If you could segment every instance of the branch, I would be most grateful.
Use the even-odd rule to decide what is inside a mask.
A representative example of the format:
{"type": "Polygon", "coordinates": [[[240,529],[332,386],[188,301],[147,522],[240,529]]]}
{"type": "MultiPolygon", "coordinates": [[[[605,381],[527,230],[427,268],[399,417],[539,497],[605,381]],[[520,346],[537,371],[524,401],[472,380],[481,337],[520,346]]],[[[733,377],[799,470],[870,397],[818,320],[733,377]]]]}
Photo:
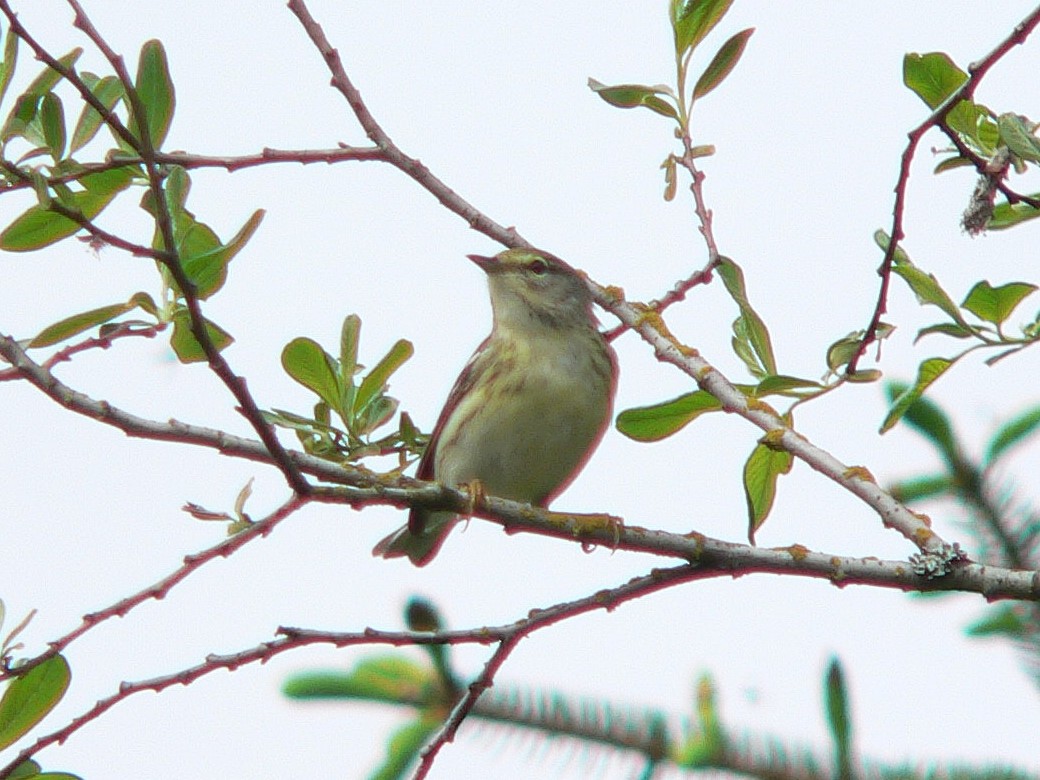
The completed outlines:
{"type": "Polygon", "coordinates": [[[369,112],[360,95],[345,72],[337,50],[332,47],[319,23],[312,16],[303,0],[289,0],[288,8],[300,21],[305,31],[324,59],[332,75],[331,85],[344,96],[368,137],[385,155],[385,160],[415,180],[427,191],[434,195],[441,204],[467,221],[470,227],[507,246],[530,246],[514,228],[507,228],[492,220],[460,197],[418,160],[407,155],[396,145],[369,112]]]}
{"type": "Polygon", "coordinates": [[[20,664],[17,668],[0,670],[0,681],[22,675],[49,658],[62,652],[74,641],[101,623],[113,617],[124,617],[134,608],[152,599],[163,600],[171,589],[205,564],[218,558],[226,558],[246,544],[255,539],[268,536],[276,525],[306,504],[306,500],[294,495],[288,501],[265,518],[254,523],[241,532],[197,553],[185,556],[182,566],[155,583],[101,610],[83,615],[81,624],[77,628],[50,642],[46,651],[20,664]]]}
{"type": "Polygon", "coordinates": [[[139,137],[131,137],[130,143],[142,159],[155,205],[156,221],[167,256],[160,260],[176,282],[190,316],[192,334],[205,353],[208,365],[229,390],[239,404],[238,409],[257,433],[295,493],[306,496],[311,487],[287,455],[272,426],[263,419],[258,406],[248,390],[245,380],[234,373],[211,339],[194,284],[184,271],[174,235],[172,216],[163,189],[163,174],[160,169],[147,120],[147,113],[121,56],[115,53],[93,25],[77,0],[66,0],[75,13],[74,26],[83,31],[105,57],[122,83],[133,115],[138,117],[137,126],[139,137]]]}
{"type": "MultiPolygon", "coordinates": [[[[873,314],[857,351],[846,367],[845,375],[851,375],[855,372],[860,359],[871,343],[875,342],[882,317],[887,310],[887,300],[894,258],[898,243],[904,239],[903,220],[910,167],[918,144],[926,132],[933,127],[938,127],[952,139],[957,135],[945,127],[946,116],[961,101],[972,97],[976,88],[991,68],[1015,46],[1023,43],[1040,22],[1040,7],[1036,7],[1002,42],[979,62],[968,65],[968,79],[933,111],[927,119],[908,133],[908,143],[902,155],[895,191],[896,195],[889,243],[878,271],[881,281],[877,302],[873,314]]],[[[985,165],[978,171],[985,176],[985,165]]],[[[960,148],[960,139],[953,141],[960,148]]]]}
{"type": "MultiPolygon", "coordinates": [[[[694,533],[681,535],[623,524],[619,519],[603,515],[579,515],[553,512],[490,496],[476,497],[454,488],[403,477],[391,479],[363,469],[348,467],[292,450],[286,454],[301,471],[342,487],[315,486],[308,499],[325,503],[343,503],[359,509],[371,505],[449,509],[463,514],[472,511],[502,525],[508,533],[531,532],[571,541],[688,560],[696,563],[703,577],[752,573],[790,574],[829,580],[838,585],[863,584],[909,591],[954,590],[979,593],[990,599],[1040,600],[1040,573],[954,562],[946,576],[928,576],[924,560],[914,563],[842,556],[810,550],[802,546],[768,549],[713,539],[694,533]]],[[[0,354],[38,388],[66,408],[124,431],[129,436],[164,441],[175,441],[214,449],[226,455],[276,465],[273,457],[261,442],[245,439],[221,431],[174,421],[163,423],[141,418],[70,388],[29,359],[14,340],[0,335],[0,354]]],[[[851,477],[885,495],[872,481],[851,477]]]]}
{"type": "MultiPolygon", "coordinates": [[[[342,145],[333,149],[293,150],[266,148],[255,154],[218,156],[193,154],[184,152],[155,152],[154,159],[162,165],[177,165],[186,169],[222,168],[230,172],[271,164],[294,163],[305,165],[317,163],[333,164],[346,161],[386,161],[384,153],[377,148],[342,145]]],[[[120,154],[104,162],[90,163],[79,163],[76,171],[44,177],[44,181],[50,186],[76,181],[87,174],[97,173],[131,166],[136,167],[143,164],[143,158],[120,154]]],[[[33,188],[32,180],[18,168],[4,160],[0,160],[4,170],[20,180],[5,186],[4,192],[33,188]]]]}
{"type": "MultiPolygon", "coordinates": [[[[767,433],[773,433],[778,444],[867,503],[880,515],[885,526],[895,528],[924,552],[946,562],[957,559],[954,548],[935,533],[920,518],[882,489],[871,479],[864,478],[864,470],[850,468],[788,427],[778,415],[763,404],[751,402],[720,373],[698,355],[695,350],[679,343],[668,331],[662,319],[644,305],[626,303],[610,290],[586,280],[599,304],[619,318],[624,326],[637,330],[643,339],[653,347],[659,361],[671,363],[692,377],[700,387],[720,400],[725,411],[737,413],[767,433]]],[[[450,210],[467,220],[473,227],[508,246],[529,245],[513,230],[504,228],[480,213],[420,164],[397,148],[373,117],[345,73],[337,51],[332,48],[319,24],[311,16],[303,0],[289,0],[289,8],[296,14],[332,72],[332,83],[344,96],[371,140],[386,152],[388,161],[412,177],[450,210]]],[[[711,212],[699,200],[698,208],[706,238],[710,237],[711,212]]]]}

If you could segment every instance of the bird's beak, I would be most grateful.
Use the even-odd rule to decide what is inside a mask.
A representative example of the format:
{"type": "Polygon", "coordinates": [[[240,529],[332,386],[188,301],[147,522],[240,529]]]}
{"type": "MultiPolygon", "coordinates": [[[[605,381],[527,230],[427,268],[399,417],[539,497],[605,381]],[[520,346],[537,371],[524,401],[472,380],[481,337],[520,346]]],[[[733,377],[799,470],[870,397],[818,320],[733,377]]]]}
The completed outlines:
{"type": "Polygon", "coordinates": [[[499,264],[495,257],[489,257],[471,254],[466,256],[486,273],[491,273],[494,268],[499,264]]]}

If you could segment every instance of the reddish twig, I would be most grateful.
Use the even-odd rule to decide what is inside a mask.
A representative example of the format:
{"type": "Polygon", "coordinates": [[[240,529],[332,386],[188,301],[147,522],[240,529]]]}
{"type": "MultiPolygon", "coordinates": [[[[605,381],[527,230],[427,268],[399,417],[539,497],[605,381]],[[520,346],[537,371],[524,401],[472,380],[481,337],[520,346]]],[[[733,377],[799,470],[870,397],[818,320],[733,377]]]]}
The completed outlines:
{"type": "Polygon", "coordinates": [[[84,32],[108,61],[122,84],[133,115],[142,118],[137,124],[140,137],[132,137],[131,145],[141,157],[155,205],[156,223],[168,255],[161,260],[177,284],[190,317],[191,332],[206,355],[207,363],[236,399],[239,411],[251,425],[272,455],[293,491],[300,495],[306,495],[312,488],[287,455],[272,426],[265,421],[243,378],[235,374],[212,341],[193,282],[185,273],[177,253],[171,214],[163,190],[163,175],[150,134],[144,106],[121,56],[114,52],[94,26],[77,0],[66,0],[75,13],[73,25],[84,32]]]}
{"type": "MultiPolygon", "coordinates": [[[[887,301],[894,258],[898,243],[905,238],[903,226],[906,192],[910,175],[910,166],[921,138],[931,127],[938,127],[952,139],[957,135],[945,126],[946,115],[963,100],[971,99],[975,90],[988,71],[1016,45],[1021,45],[1040,22],[1040,6],[1016,26],[1010,35],[980,61],[968,66],[968,78],[923,122],[908,133],[908,143],[902,154],[895,191],[896,195],[889,243],[878,271],[881,280],[878,298],[871,318],[856,353],[846,366],[846,375],[855,374],[859,361],[871,343],[877,341],[877,333],[887,309],[887,301]]],[[[954,143],[961,147],[958,138],[954,143]]]]}
{"type": "Polygon", "coordinates": [[[30,669],[61,652],[74,641],[101,623],[114,617],[125,617],[132,609],[152,599],[161,600],[177,585],[205,564],[218,558],[226,558],[246,544],[255,539],[268,536],[279,523],[308,502],[296,495],[265,518],[254,523],[244,530],[205,550],[186,556],[178,569],[149,586],[103,609],[84,615],[81,623],[77,628],[50,642],[47,650],[23,663],[14,669],[0,670],[0,680],[24,674],[30,669]]]}

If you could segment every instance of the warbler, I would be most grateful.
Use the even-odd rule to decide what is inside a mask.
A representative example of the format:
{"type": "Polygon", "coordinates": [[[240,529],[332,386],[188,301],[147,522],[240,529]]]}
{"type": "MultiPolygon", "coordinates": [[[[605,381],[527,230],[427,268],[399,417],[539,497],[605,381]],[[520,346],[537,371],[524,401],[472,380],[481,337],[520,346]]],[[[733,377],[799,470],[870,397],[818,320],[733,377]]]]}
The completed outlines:
{"type": "MultiPolygon", "coordinates": [[[[417,478],[454,486],[476,482],[487,494],[544,507],[573,481],[602,437],[611,416],[618,370],[615,353],[597,328],[590,292],[579,274],[563,260],[539,250],[517,248],[504,251],[493,257],[467,255],[487,275],[493,314],[492,333],[475,352],[459,376],[440,415],[417,470],[417,478]]],[[[372,554],[389,558],[406,556],[418,567],[431,561],[460,517],[451,512],[412,508],[407,525],[379,542],[372,554]]]]}

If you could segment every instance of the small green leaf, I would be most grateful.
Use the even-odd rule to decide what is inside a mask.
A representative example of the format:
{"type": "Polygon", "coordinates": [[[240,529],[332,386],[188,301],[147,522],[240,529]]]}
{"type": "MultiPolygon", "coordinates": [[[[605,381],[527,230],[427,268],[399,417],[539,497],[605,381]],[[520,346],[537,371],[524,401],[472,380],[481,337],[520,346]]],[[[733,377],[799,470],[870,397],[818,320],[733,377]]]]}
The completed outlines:
{"type": "Polygon", "coordinates": [[[135,308],[136,304],[132,300],[127,303],[114,304],[73,315],[49,326],[39,333],[29,344],[29,348],[37,348],[51,346],[80,333],[107,322],[135,308]]]}
{"type": "Polygon", "coordinates": [[[945,323],[939,323],[920,329],[914,339],[915,344],[925,336],[933,334],[940,334],[962,339],[971,337],[975,334],[972,329],[964,327],[955,323],[945,323]]]}
{"type": "Polygon", "coordinates": [[[833,776],[837,778],[851,778],[855,775],[852,768],[851,723],[848,698],[842,667],[837,657],[832,657],[827,671],[825,685],[825,697],[827,718],[834,744],[835,762],[835,770],[833,776]]]}
{"type": "Polygon", "coordinates": [[[721,402],[714,396],[701,389],[672,400],[650,406],[628,409],[618,415],[615,423],[618,431],[636,441],[649,442],[661,440],[676,433],[703,413],[722,410],[721,402]]]}
{"type": "Polygon", "coordinates": [[[926,360],[919,366],[917,379],[913,385],[908,387],[895,398],[885,419],[880,429],[880,433],[884,433],[891,429],[907,412],[910,407],[920,398],[928,387],[935,381],[952,365],[953,361],[943,358],[932,358],[926,360]]]}
{"type": "Polygon", "coordinates": [[[407,776],[409,768],[414,764],[423,746],[440,728],[442,720],[438,714],[423,711],[415,720],[400,727],[392,733],[387,745],[387,755],[383,764],[370,776],[369,780],[402,780],[407,776]]]}
{"type": "Polygon", "coordinates": [[[905,503],[956,494],[957,487],[952,478],[947,474],[922,477],[905,480],[890,486],[888,491],[899,501],[905,503]]]}
{"type": "MultiPolygon", "coordinates": [[[[173,116],[175,105],[175,91],[171,78],[165,52],[161,42],[154,39],[148,41],[142,46],[135,83],[135,87],[146,116],[146,123],[152,148],[159,149],[166,138],[173,116]]],[[[136,117],[131,117],[129,130],[135,135],[140,135],[136,117]]]]}
{"type": "MultiPolygon", "coordinates": [[[[376,396],[384,391],[390,376],[414,354],[414,348],[410,341],[402,339],[397,341],[389,351],[369,373],[365,376],[360,385],[354,403],[354,413],[361,413],[376,396]]],[[[345,382],[350,378],[344,377],[345,382]]]]}
{"type": "Polygon", "coordinates": [[[972,161],[965,157],[959,156],[955,156],[944,159],[937,164],[933,170],[933,173],[937,174],[951,170],[960,168],[973,166],[972,161]]]}
{"type": "Polygon", "coordinates": [[[338,411],[341,409],[341,386],[335,361],[315,340],[299,337],[290,341],[282,351],[281,360],[284,369],[293,379],[319,396],[329,407],[338,411]]]}
{"type": "Polygon", "coordinates": [[[864,335],[863,331],[856,331],[832,343],[828,348],[826,354],[826,362],[830,372],[835,372],[843,366],[848,364],[858,352],[864,335]]]}
{"type": "Polygon", "coordinates": [[[973,286],[962,305],[966,309],[985,321],[1001,326],[1023,300],[1037,289],[1037,285],[1021,282],[1013,282],[994,288],[984,279],[973,286]]]}
{"type": "Polygon", "coordinates": [[[770,375],[761,380],[755,390],[755,396],[760,397],[776,394],[797,397],[803,395],[795,391],[806,390],[819,390],[824,388],[819,382],[783,375],[770,375]]]}
{"type": "MultiPolygon", "coordinates": [[[[987,230],[1004,230],[1024,222],[1040,217],[1040,210],[1023,202],[1013,203],[1001,202],[994,207],[992,215],[986,225],[987,230]]],[[[1040,193],[1033,193],[1029,197],[1040,200],[1040,193]]]]}
{"type": "MultiPolygon", "coordinates": [[[[57,70],[53,70],[48,65],[26,90],[24,94],[40,97],[52,91],[55,86],[64,78],[57,70]]],[[[77,47],[58,59],[59,63],[68,69],[72,68],[82,53],[83,48],[77,47]]]]}
{"type": "Polygon", "coordinates": [[[1036,431],[1040,424],[1040,405],[1027,410],[1003,424],[993,436],[990,441],[983,461],[987,466],[993,463],[1011,448],[1022,442],[1036,431]]]}
{"type": "MultiPolygon", "coordinates": [[[[893,271],[906,281],[921,305],[935,305],[964,327],[969,327],[963,318],[958,307],[943,289],[934,275],[926,273],[915,265],[901,248],[897,247],[893,256],[893,271]]],[[[890,240],[885,231],[877,230],[874,235],[876,243],[887,252],[890,240]]]]}
{"type": "Polygon", "coordinates": [[[29,778],[38,778],[41,772],[41,768],[38,763],[30,759],[23,762],[16,767],[9,776],[11,780],[26,780],[29,778]]]}
{"type": "Polygon", "coordinates": [[[64,156],[66,138],[65,121],[63,108],[60,98],[53,93],[47,93],[42,99],[39,110],[39,116],[43,133],[44,141],[55,163],[59,162],[64,156]]]}
{"type": "Polygon", "coordinates": [[[697,81],[693,91],[693,99],[696,100],[706,95],[716,88],[732,71],[741,57],[754,28],[748,28],[734,35],[724,43],[697,81]]]}
{"type": "Polygon", "coordinates": [[[724,750],[728,747],[718,710],[714,683],[710,675],[705,673],[700,676],[697,683],[694,720],[696,728],[688,729],[685,738],[675,749],[675,762],[682,769],[710,768],[718,765],[724,750]]]}
{"type": "Polygon", "coordinates": [[[850,382],[855,383],[867,383],[874,382],[880,379],[883,375],[881,371],[877,369],[859,369],[850,373],[846,373],[845,379],[850,382]]]}
{"type": "MultiPolygon", "coordinates": [[[[191,321],[189,311],[184,307],[178,307],[175,311],[172,318],[174,328],[170,342],[172,348],[180,361],[185,364],[205,361],[207,358],[202,346],[195,337],[191,329],[191,321]]],[[[228,333],[211,321],[205,319],[204,323],[209,337],[218,353],[235,341],[228,333]]]]}
{"type": "Polygon", "coordinates": [[[727,12],[733,0],[670,0],[670,19],[673,29],[676,55],[679,59],[689,50],[694,49],[718,23],[727,12]]]}
{"type": "Polygon", "coordinates": [[[755,533],[765,522],[774,504],[778,479],[782,475],[789,473],[793,465],[793,456],[785,450],[778,450],[766,443],[760,442],[753,450],[744,467],[743,481],[748,510],[749,525],[748,536],[750,542],[754,543],[755,533]]]}
{"type": "Polygon", "coordinates": [[[243,226],[227,243],[222,245],[211,229],[201,223],[196,223],[188,230],[180,247],[183,269],[196,285],[196,295],[204,301],[221,289],[226,281],[228,264],[242,249],[258,228],[265,214],[265,210],[259,209],[253,213],[243,226]]]}
{"type": "MultiPolygon", "coordinates": [[[[31,207],[0,233],[0,248],[9,251],[29,251],[51,245],[78,232],[81,228],[77,222],[60,215],[41,205],[31,207]]],[[[132,174],[128,169],[119,168],[85,175],[78,180],[85,189],[73,193],[72,198],[74,204],[85,218],[93,219],[132,181],[132,174]]]]}
{"type": "Polygon", "coordinates": [[[958,67],[947,54],[940,52],[923,54],[909,53],[904,57],[903,68],[903,76],[904,84],[916,93],[930,108],[935,109],[940,105],[968,79],[967,74],[958,67]]]}
{"type": "Polygon", "coordinates": [[[5,37],[4,52],[3,60],[0,64],[0,103],[5,96],[16,67],[19,39],[13,29],[9,28],[5,37]]]}
{"type": "MultiPolygon", "coordinates": [[[[74,154],[92,140],[102,125],[103,120],[101,114],[92,106],[88,104],[83,108],[73,133],[70,148],[70,154],[74,154]]],[[[124,96],[124,89],[122,84],[116,76],[106,76],[98,80],[91,88],[91,91],[106,108],[110,111],[114,110],[115,106],[124,96]]]]}
{"type": "Polygon", "coordinates": [[[1027,637],[1031,634],[1030,621],[1023,618],[1021,605],[1009,604],[992,607],[984,617],[976,621],[965,629],[966,635],[976,637],[1001,636],[1016,639],[1022,639],[1027,637]]]}
{"type": "Polygon", "coordinates": [[[352,380],[353,376],[360,370],[358,363],[359,345],[361,325],[360,317],[355,314],[350,314],[345,318],[341,328],[340,349],[340,361],[342,376],[345,381],[352,380]]]}
{"type": "Polygon", "coordinates": [[[282,691],[287,697],[295,699],[359,699],[394,703],[407,702],[420,703],[431,676],[431,670],[418,664],[402,655],[386,654],[367,658],[359,661],[350,672],[308,672],[294,675],[283,684],[282,691]]]}
{"type": "Polygon", "coordinates": [[[609,86],[589,77],[587,85],[603,99],[612,105],[623,108],[646,107],[657,113],[678,120],[678,112],[672,104],[659,96],[670,92],[667,88],[629,84],[609,86]]]}
{"type": "MultiPolygon", "coordinates": [[[[903,412],[906,422],[928,438],[938,449],[948,463],[952,463],[958,458],[959,446],[950,419],[938,405],[926,398],[918,396],[903,412]]],[[[897,382],[888,382],[884,389],[890,405],[912,389],[908,384],[897,382]]]]}
{"type": "Polygon", "coordinates": [[[1010,113],[998,115],[997,124],[1000,139],[1007,148],[1021,159],[1033,162],[1040,162],[1040,141],[1034,133],[1033,124],[1021,116],[1010,113]]]}
{"type": "MultiPolygon", "coordinates": [[[[774,375],[778,373],[769,334],[764,323],[754,310],[749,301],[742,271],[738,265],[728,257],[721,257],[717,270],[727,290],[740,309],[742,315],[734,324],[734,328],[736,339],[749,348],[760,365],[763,375],[774,375]]],[[[756,373],[753,367],[756,361],[749,360],[748,356],[742,355],[754,375],[756,373]]]]}
{"type": "Polygon", "coordinates": [[[61,699],[68,687],[71,675],[67,661],[60,655],[54,655],[10,682],[0,700],[0,750],[5,749],[19,739],[48,714],[61,699]]]}

